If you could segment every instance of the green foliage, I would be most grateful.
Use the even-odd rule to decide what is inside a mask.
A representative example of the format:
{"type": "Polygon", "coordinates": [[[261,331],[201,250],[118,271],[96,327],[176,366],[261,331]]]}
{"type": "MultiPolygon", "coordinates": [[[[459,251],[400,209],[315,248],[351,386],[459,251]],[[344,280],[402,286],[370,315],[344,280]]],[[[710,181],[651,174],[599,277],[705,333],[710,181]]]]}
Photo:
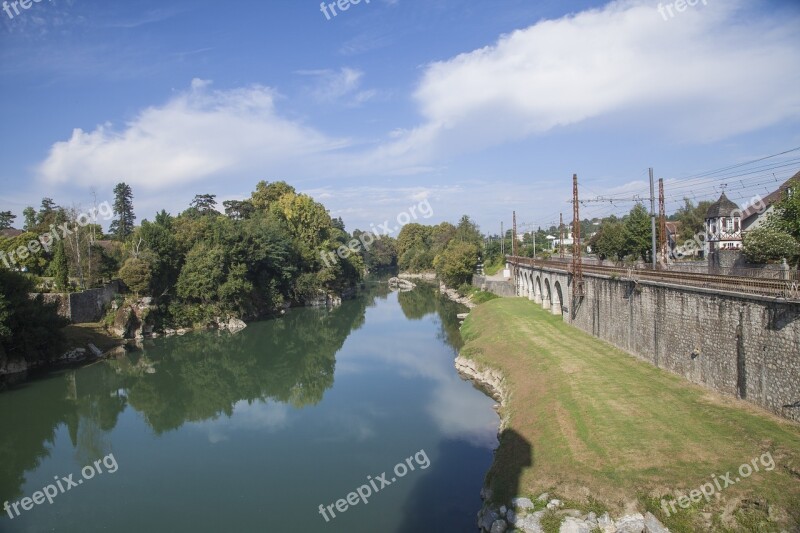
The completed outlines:
{"type": "Polygon", "coordinates": [[[24,218],[23,229],[26,231],[32,231],[36,226],[36,210],[31,206],[27,206],[23,211],[23,220],[24,218]]]}
{"type": "Polygon", "coordinates": [[[57,305],[44,303],[42,297],[30,298],[28,294],[34,292],[34,287],[30,278],[8,270],[0,269],[0,367],[3,360],[20,359],[35,363],[52,360],[59,354],[63,344],[63,337],[60,329],[67,324],[67,320],[57,315],[57,305]]]}
{"type": "Polygon", "coordinates": [[[677,220],[680,224],[678,239],[679,243],[683,243],[687,241],[692,241],[698,233],[705,233],[705,217],[709,207],[713,203],[709,201],[702,201],[696,206],[689,198],[684,198],[684,206],[678,209],[671,218],[677,220]]]}
{"type": "Polygon", "coordinates": [[[15,264],[11,264],[10,258],[9,263],[12,268],[21,267],[27,269],[27,272],[42,276],[47,265],[46,253],[41,247],[37,253],[30,253],[28,245],[31,241],[38,241],[38,234],[31,232],[25,232],[15,237],[7,238],[0,237],[0,250],[7,253],[14,252],[13,260],[15,264]],[[17,253],[20,247],[25,248],[24,259],[17,253]]]}
{"type": "Polygon", "coordinates": [[[794,182],[793,187],[784,191],[781,198],[774,206],[774,212],[769,221],[770,225],[781,231],[789,234],[800,242],[800,182],[794,182]]]}
{"type": "Polygon", "coordinates": [[[277,202],[281,197],[287,194],[296,194],[296,190],[285,182],[281,181],[270,183],[265,181],[261,181],[256,185],[256,190],[252,193],[250,201],[256,210],[267,211],[273,203],[277,202]]]}
{"type": "Polygon", "coordinates": [[[11,211],[0,211],[0,230],[4,229],[11,228],[16,217],[11,211]]]}
{"type": "Polygon", "coordinates": [[[116,185],[114,189],[114,194],[115,198],[113,206],[113,211],[117,218],[113,220],[108,231],[112,234],[119,240],[123,240],[133,232],[135,217],[133,210],[133,196],[131,187],[123,182],[116,185]]]}
{"type": "Polygon", "coordinates": [[[560,525],[562,521],[562,517],[561,517],[553,510],[547,510],[542,516],[540,520],[540,524],[544,533],[558,533],[560,529],[560,525]]]}
{"type": "Polygon", "coordinates": [[[65,292],[69,290],[69,272],[66,253],[63,240],[59,240],[56,246],[53,262],[53,275],[55,283],[57,289],[65,292]]]}
{"type": "Polygon", "coordinates": [[[119,272],[120,277],[127,287],[137,295],[148,294],[152,276],[152,270],[149,262],[141,258],[135,257],[131,257],[125,261],[119,272]]]}
{"type": "Polygon", "coordinates": [[[478,259],[478,248],[475,244],[456,240],[452,240],[444,252],[436,257],[434,264],[438,275],[448,286],[457,287],[471,281],[478,259]]]}
{"type": "Polygon", "coordinates": [[[650,216],[642,204],[636,204],[624,221],[624,226],[625,248],[627,253],[639,257],[646,262],[650,256],[652,243],[651,238],[652,233],[650,216]]]}
{"type": "Polygon", "coordinates": [[[626,241],[624,227],[622,223],[614,221],[605,222],[604,221],[595,235],[589,240],[589,244],[594,252],[596,252],[601,259],[610,259],[618,261],[623,260],[626,254],[626,241]]]}
{"type": "Polygon", "coordinates": [[[789,233],[770,225],[766,225],[745,233],[743,240],[743,251],[748,261],[755,263],[765,263],[779,261],[784,258],[794,262],[800,254],[800,243],[789,233]]]}

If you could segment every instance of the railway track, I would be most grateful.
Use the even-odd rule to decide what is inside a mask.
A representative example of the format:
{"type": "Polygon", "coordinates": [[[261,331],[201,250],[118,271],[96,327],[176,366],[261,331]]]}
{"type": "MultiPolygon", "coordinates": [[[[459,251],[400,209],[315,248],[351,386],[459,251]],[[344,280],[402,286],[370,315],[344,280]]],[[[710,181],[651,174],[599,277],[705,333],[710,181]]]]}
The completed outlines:
{"type": "MultiPolygon", "coordinates": [[[[593,265],[583,263],[582,268],[584,274],[596,274],[628,280],[635,282],[642,281],[649,281],[732,292],[800,301],[800,279],[786,280],[722,275],[713,275],[685,272],[593,265]]],[[[546,261],[520,257],[510,257],[509,262],[513,264],[543,268],[571,273],[571,263],[558,261],[546,261]]]]}

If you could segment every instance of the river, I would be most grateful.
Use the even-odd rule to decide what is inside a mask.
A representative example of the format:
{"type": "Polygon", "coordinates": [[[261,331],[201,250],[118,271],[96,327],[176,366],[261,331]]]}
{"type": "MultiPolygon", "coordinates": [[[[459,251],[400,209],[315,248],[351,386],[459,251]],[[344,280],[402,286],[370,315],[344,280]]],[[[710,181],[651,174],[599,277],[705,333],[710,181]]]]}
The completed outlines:
{"type": "Polygon", "coordinates": [[[254,323],[235,335],[203,332],[145,341],[142,347],[82,368],[57,372],[0,393],[0,504],[10,502],[0,516],[1,532],[273,532],[474,532],[483,478],[491,463],[498,422],[492,400],[458,377],[452,362],[461,344],[456,315],[465,309],[440,297],[432,287],[423,285],[408,293],[389,292],[387,285],[371,280],[357,297],[332,310],[292,309],[282,318],[254,323]]]}

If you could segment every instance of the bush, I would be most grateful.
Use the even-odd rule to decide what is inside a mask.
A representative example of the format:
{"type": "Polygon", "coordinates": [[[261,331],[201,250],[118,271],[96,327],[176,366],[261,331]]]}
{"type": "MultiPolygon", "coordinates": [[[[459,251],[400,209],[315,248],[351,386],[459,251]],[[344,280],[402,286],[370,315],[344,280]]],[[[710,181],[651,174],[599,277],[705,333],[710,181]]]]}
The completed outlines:
{"type": "Polygon", "coordinates": [[[763,263],[779,261],[784,258],[794,263],[800,253],[800,244],[788,233],[768,226],[764,226],[745,233],[743,241],[744,254],[748,261],[754,263],[763,263]]]}

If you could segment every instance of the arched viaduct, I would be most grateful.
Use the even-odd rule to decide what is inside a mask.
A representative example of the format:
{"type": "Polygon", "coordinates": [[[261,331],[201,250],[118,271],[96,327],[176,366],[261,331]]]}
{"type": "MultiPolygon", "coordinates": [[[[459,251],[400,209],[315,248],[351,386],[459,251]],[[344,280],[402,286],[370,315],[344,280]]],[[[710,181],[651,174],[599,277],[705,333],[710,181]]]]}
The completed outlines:
{"type": "Polygon", "coordinates": [[[568,318],[568,306],[571,290],[571,276],[567,270],[550,267],[523,265],[517,265],[514,269],[514,279],[517,296],[526,297],[533,301],[554,314],[568,318]]]}

